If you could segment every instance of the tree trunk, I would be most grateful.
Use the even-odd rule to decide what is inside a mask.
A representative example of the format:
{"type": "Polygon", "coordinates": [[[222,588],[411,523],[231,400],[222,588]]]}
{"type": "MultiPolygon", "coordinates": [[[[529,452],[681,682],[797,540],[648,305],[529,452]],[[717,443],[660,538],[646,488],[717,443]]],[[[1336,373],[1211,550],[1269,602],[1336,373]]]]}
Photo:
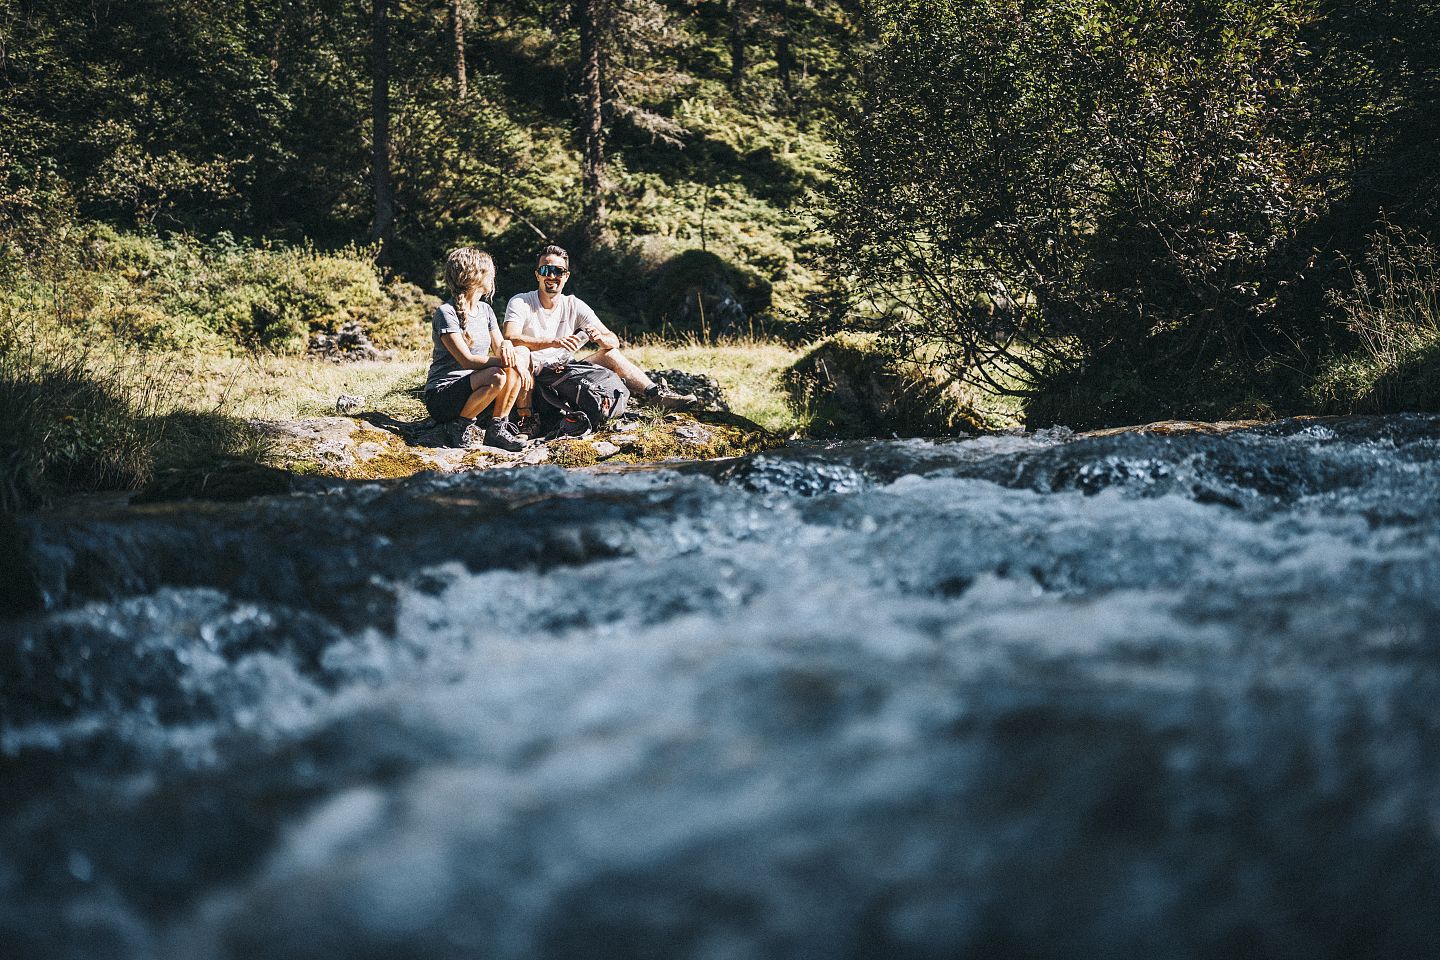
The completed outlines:
{"type": "Polygon", "coordinates": [[[608,186],[606,176],[604,116],[603,52],[606,0],[577,0],[576,10],[579,30],[581,69],[580,77],[582,153],[582,189],[587,239],[593,244],[605,244],[610,240],[605,199],[608,186]]]}
{"type": "Polygon", "coordinates": [[[740,94],[746,67],[746,29],[744,0],[729,0],[729,20],[728,39],[731,57],[731,67],[730,88],[735,95],[740,94]]]}
{"type": "Polygon", "coordinates": [[[390,0],[372,0],[372,71],[373,181],[375,200],[375,211],[370,240],[379,244],[375,260],[383,264],[389,264],[395,207],[390,161],[389,43],[388,18],[390,0]]]}
{"type": "Polygon", "coordinates": [[[783,90],[787,97],[793,97],[793,73],[795,66],[795,59],[792,51],[790,29],[784,4],[782,4],[778,18],[776,37],[776,57],[779,79],[783,90]]]}
{"type": "Polygon", "coordinates": [[[465,30],[463,0],[450,0],[450,14],[454,43],[456,95],[458,99],[464,100],[467,95],[467,85],[465,55],[465,30]]]}

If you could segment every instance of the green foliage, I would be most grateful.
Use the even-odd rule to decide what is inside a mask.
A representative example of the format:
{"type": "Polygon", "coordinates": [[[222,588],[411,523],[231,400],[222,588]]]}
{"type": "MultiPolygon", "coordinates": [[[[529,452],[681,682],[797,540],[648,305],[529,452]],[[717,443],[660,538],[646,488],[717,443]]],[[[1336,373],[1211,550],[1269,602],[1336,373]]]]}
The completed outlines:
{"type": "Polygon", "coordinates": [[[918,8],[902,3],[876,4],[882,43],[867,65],[861,109],[842,136],[843,181],[833,219],[839,275],[857,284],[854,303],[883,327],[890,349],[905,356],[929,349],[957,375],[994,392],[1034,397],[1045,385],[1093,363],[1192,365],[1217,351],[1242,352],[1261,344],[1287,271],[1286,243],[1321,198],[1309,152],[1292,134],[1305,115],[1305,92],[1294,80],[1306,54],[1299,37],[1309,15],[1306,2],[1254,4],[1192,0],[1067,1],[1033,5],[1011,0],[951,1],[918,8]],[[1154,355],[1155,338],[1165,338],[1172,355],[1154,355]]]}
{"type": "Polygon", "coordinates": [[[68,355],[52,355],[34,329],[24,330],[5,324],[0,325],[0,415],[8,426],[0,442],[0,512],[12,512],[39,504],[59,491],[135,488],[151,476],[154,449],[161,439],[162,424],[158,416],[166,395],[164,375],[134,360],[118,362],[77,349],[68,355]]]}
{"type": "MultiPolygon", "coordinates": [[[[0,335],[18,343],[40,338],[62,372],[118,348],[123,352],[137,348],[156,354],[187,353],[186,363],[202,369],[219,367],[226,355],[300,353],[313,333],[358,323],[378,346],[410,349],[423,340],[426,319],[435,302],[412,285],[397,280],[381,281],[365,250],[323,255],[309,248],[252,247],[224,238],[206,244],[185,236],[162,239],[116,231],[102,224],[81,228],[65,227],[46,245],[28,257],[0,257],[10,281],[0,289],[0,335]]],[[[46,370],[11,379],[24,384],[53,383],[58,391],[73,380],[46,370]]],[[[118,403],[140,387],[123,378],[106,381],[118,403]]],[[[163,355],[152,363],[169,363],[163,355]]]]}
{"type": "Polygon", "coordinates": [[[1433,234],[1440,216],[1440,174],[1429,160],[1440,141],[1434,103],[1440,91],[1440,7],[1433,0],[1348,4],[1287,0],[1250,4],[1227,0],[952,0],[922,6],[879,0],[871,5],[878,45],[862,71],[856,112],[840,130],[842,172],[829,223],[836,238],[833,278],[854,327],[883,330],[885,347],[896,356],[932,355],[956,374],[993,393],[1024,397],[1031,421],[1077,424],[1351,405],[1397,370],[1410,370],[1409,386],[1367,395],[1373,408],[1387,408],[1428,398],[1428,341],[1410,321],[1417,282],[1391,284],[1412,308],[1377,301],[1377,262],[1355,272],[1342,266],[1363,254],[1384,208],[1397,225],[1433,234]],[[1324,358],[1354,349],[1342,362],[1324,358]]]}
{"type": "MultiPolygon", "coordinates": [[[[34,246],[36,236],[19,237],[13,225],[27,210],[70,205],[76,219],[204,237],[219,233],[336,250],[367,236],[373,211],[370,181],[370,22],[368,5],[332,0],[219,0],[202,8],[187,0],[118,4],[73,0],[0,0],[0,87],[7,91],[0,103],[0,240],[34,246]]],[[[815,234],[796,209],[827,149],[817,127],[849,65],[853,0],[754,0],[743,91],[729,91],[728,25],[719,5],[650,0],[611,5],[610,207],[621,247],[660,237],[675,253],[697,246],[773,283],[779,308],[795,314],[817,280],[802,263],[815,234]]],[[[570,4],[502,1],[471,7],[467,22],[468,96],[456,98],[449,5],[397,0],[391,6],[391,143],[396,202],[392,264],[401,275],[434,290],[435,267],[454,245],[475,244],[492,251],[503,269],[530,260],[542,235],[585,253],[573,79],[579,60],[570,4]]],[[[300,329],[291,310],[258,296],[255,316],[228,304],[225,326],[266,344],[293,344],[300,329]]],[[[628,321],[638,305],[617,295],[614,308],[628,321]]],[[[125,316],[116,322],[148,330],[154,317],[125,316]]]]}
{"type": "Polygon", "coordinates": [[[821,341],[784,373],[783,379],[795,407],[810,412],[812,433],[819,436],[854,437],[901,435],[912,436],[954,435],[1004,425],[997,419],[984,417],[973,408],[971,396],[960,383],[935,367],[912,359],[898,360],[882,349],[874,335],[841,333],[821,341]]]}
{"type": "Polygon", "coordinates": [[[1372,237],[1372,244],[1359,265],[1351,265],[1353,284],[1349,292],[1333,295],[1331,300],[1360,345],[1355,351],[1333,358],[1311,389],[1313,403],[1329,412],[1440,411],[1440,252],[1423,236],[1385,221],[1372,237]]]}
{"type": "Polygon", "coordinates": [[[59,289],[67,322],[80,334],[89,331],[137,346],[165,350],[203,347],[293,353],[305,350],[311,332],[334,332],[350,321],[372,331],[377,341],[390,344],[410,342],[424,319],[426,303],[416,287],[396,281],[383,284],[366,252],[353,248],[326,255],[307,247],[248,246],[224,235],[208,243],[180,235],[164,239],[116,231],[104,225],[90,225],[73,241],[79,259],[64,276],[47,284],[32,276],[17,298],[20,308],[38,312],[47,289],[59,289]]]}

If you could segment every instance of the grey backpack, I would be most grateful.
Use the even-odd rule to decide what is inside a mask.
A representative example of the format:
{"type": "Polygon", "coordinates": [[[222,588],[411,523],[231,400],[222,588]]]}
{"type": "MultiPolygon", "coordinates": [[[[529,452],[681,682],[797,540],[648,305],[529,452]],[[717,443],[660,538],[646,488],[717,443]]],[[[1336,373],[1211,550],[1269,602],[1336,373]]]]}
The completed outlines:
{"type": "Polygon", "coordinates": [[[620,377],[611,370],[591,362],[571,360],[547,365],[535,373],[536,397],[542,403],[558,411],[562,420],[576,421],[575,413],[583,416],[590,430],[598,429],[608,420],[623,414],[627,407],[630,394],[620,377]]]}

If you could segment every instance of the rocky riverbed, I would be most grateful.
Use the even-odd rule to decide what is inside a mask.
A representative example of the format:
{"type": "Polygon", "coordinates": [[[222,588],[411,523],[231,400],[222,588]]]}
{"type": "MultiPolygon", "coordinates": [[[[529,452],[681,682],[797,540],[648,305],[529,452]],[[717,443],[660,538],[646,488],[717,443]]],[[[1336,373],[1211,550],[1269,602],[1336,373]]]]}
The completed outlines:
{"type": "Polygon", "coordinates": [[[430,473],[390,482],[330,481],[312,491],[229,502],[98,503],[21,517],[3,535],[24,593],[0,625],[0,956],[72,958],[1047,957],[1424,957],[1440,936],[1433,908],[1440,869],[1440,417],[1402,416],[1076,436],[1066,431],[967,439],[795,444],[716,462],[430,473]]]}

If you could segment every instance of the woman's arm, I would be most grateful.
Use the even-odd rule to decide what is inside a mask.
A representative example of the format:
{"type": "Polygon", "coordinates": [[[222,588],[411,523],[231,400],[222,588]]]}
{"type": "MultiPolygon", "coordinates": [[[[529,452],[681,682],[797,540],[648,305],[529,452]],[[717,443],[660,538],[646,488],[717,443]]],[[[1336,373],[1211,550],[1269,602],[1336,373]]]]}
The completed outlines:
{"type": "Polygon", "coordinates": [[[440,339],[447,350],[462,369],[477,370],[489,367],[503,365],[502,359],[496,357],[474,353],[471,349],[467,339],[461,331],[442,333],[440,339]]]}

